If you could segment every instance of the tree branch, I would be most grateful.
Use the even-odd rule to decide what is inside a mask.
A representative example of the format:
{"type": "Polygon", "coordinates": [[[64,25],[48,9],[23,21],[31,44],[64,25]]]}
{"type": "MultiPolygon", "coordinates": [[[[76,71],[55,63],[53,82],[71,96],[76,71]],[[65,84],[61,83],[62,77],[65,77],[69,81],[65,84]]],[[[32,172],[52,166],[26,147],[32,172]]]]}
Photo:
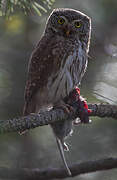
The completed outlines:
{"type": "MultiPolygon", "coordinates": [[[[3,133],[8,132],[12,132],[23,131],[27,129],[30,129],[35,128],[39,126],[43,126],[46,125],[59,121],[68,120],[72,120],[78,117],[77,112],[78,110],[73,107],[74,109],[74,114],[73,112],[69,115],[66,113],[61,109],[51,109],[50,111],[46,111],[38,114],[31,114],[27,116],[23,117],[16,118],[8,120],[1,120],[0,123],[0,134],[3,133]]],[[[88,104],[88,107],[93,111],[88,115],[90,116],[107,117],[117,118],[117,107],[116,105],[102,104],[88,104]]]]}
{"type": "MultiPolygon", "coordinates": [[[[42,170],[38,169],[29,169],[25,168],[21,169],[13,169],[2,167],[0,169],[0,178],[5,179],[20,179],[31,180],[35,180],[39,179],[40,180],[48,180],[57,178],[61,179],[66,178],[69,176],[66,174],[66,170],[62,168],[50,168],[42,170]]],[[[72,177],[76,176],[77,175],[94,172],[97,171],[106,170],[114,168],[117,168],[117,158],[108,158],[104,159],[101,159],[93,161],[88,161],[80,163],[72,164],[74,165],[69,166],[72,173],[72,177]]]]}

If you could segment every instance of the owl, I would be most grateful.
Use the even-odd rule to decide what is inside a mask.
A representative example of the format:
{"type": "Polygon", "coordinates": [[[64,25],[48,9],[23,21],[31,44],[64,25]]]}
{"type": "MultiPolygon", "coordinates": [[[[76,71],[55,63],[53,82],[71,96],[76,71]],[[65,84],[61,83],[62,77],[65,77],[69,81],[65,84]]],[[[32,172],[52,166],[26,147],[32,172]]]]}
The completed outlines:
{"type": "MultiPolygon", "coordinates": [[[[50,15],[47,21],[45,29],[42,36],[40,40],[37,44],[32,53],[29,63],[28,74],[25,91],[25,101],[23,115],[27,115],[31,113],[37,113],[44,109],[57,104],[61,104],[61,101],[65,106],[64,98],[69,95],[70,92],[76,87],[78,87],[85,72],[87,67],[89,46],[90,45],[91,23],[91,19],[86,15],[77,10],[65,8],[60,8],[58,9],[54,9],[50,15]]],[[[62,156],[63,161],[66,167],[68,174],[70,175],[70,171],[65,160],[63,153],[63,149],[65,149],[66,145],[64,141],[67,136],[71,133],[72,129],[72,121],[66,121],[53,123],[51,126],[53,130],[55,136],[62,156]]]]}

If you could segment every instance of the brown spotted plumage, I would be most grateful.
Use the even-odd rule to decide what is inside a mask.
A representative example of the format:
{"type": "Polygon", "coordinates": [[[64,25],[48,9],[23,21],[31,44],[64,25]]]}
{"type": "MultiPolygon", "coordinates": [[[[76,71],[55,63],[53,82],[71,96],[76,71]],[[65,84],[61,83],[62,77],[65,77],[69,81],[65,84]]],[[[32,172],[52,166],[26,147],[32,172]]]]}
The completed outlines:
{"type": "MultiPolygon", "coordinates": [[[[28,73],[28,78],[26,83],[25,96],[24,115],[29,115],[27,114],[38,112],[42,109],[55,104],[60,101],[64,99],[64,97],[68,95],[76,86],[78,86],[85,72],[87,65],[87,59],[89,47],[91,26],[90,18],[84,14],[78,11],[71,9],[66,9],[55,9],[51,14],[48,19],[45,30],[41,39],[35,48],[30,59],[28,73]]],[[[69,135],[72,129],[72,125],[71,121],[66,121],[59,123],[59,122],[52,125],[52,128],[57,139],[64,145],[64,140],[67,135],[69,135]]],[[[67,169],[69,171],[68,166],[67,169]]]]}

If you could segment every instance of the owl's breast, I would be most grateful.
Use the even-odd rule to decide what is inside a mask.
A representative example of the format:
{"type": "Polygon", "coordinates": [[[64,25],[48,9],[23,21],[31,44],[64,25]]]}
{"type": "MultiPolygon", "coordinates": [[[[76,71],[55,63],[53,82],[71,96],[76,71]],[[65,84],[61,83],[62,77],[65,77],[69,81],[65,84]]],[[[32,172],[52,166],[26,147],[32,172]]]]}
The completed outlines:
{"type": "Polygon", "coordinates": [[[73,82],[71,74],[67,69],[65,66],[62,70],[61,68],[61,71],[55,74],[53,74],[50,78],[49,76],[48,83],[48,96],[51,102],[52,101],[57,101],[62,98],[63,98],[67,95],[69,94],[70,90],[74,89],[73,88],[73,82]]]}
{"type": "MultiPolygon", "coordinates": [[[[49,78],[48,79],[47,87],[48,89],[48,98],[49,98],[51,102],[56,101],[57,101],[62,98],[63,98],[69,94],[73,89],[76,85],[77,87],[79,83],[83,74],[84,73],[82,73],[86,63],[83,58],[82,48],[79,46],[72,46],[71,50],[69,47],[65,52],[65,47],[64,49],[64,53],[62,53],[60,54],[59,58],[61,57],[61,59],[59,59],[59,68],[58,67],[57,71],[53,71],[53,72],[49,78]],[[60,55],[62,54],[62,56],[60,55]]],[[[55,49],[53,51],[55,54],[55,49]]]]}

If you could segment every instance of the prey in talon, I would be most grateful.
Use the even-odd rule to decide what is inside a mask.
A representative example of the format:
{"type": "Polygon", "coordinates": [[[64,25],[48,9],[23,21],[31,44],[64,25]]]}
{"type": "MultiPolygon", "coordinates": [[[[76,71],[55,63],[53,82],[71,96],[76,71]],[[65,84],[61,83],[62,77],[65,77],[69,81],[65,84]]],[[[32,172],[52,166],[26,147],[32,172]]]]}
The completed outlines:
{"type": "MultiPolygon", "coordinates": [[[[54,9],[48,18],[44,31],[41,38],[35,47],[30,59],[29,64],[28,70],[28,74],[25,91],[25,101],[23,115],[27,115],[31,113],[38,113],[42,109],[46,109],[49,105],[56,106],[56,102],[64,101],[64,98],[72,91],[77,87],[78,87],[85,72],[87,67],[88,59],[88,54],[90,42],[91,26],[91,19],[85,14],[77,10],[65,8],[61,8],[57,9],[54,9]]],[[[65,143],[65,139],[72,133],[72,121],[65,120],[65,121],[53,123],[51,126],[58,145],[59,149],[64,165],[66,172],[70,177],[72,174],[67,163],[65,159],[64,150],[69,150],[65,143]]],[[[63,107],[66,111],[70,111],[68,107],[63,105],[63,107]]],[[[81,121],[83,121],[83,115],[81,115],[81,121]]]]}
{"type": "Polygon", "coordinates": [[[80,89],[78,87],[74,88],[70,93],[69,96],[65,99],[68,104],[69,102],[69,105],[73,108],[74,105],[76,109],[77,107],[77,115],[79,118],[78,120],[78,118],[73,121],[75,126],[76,125],[77,125],[81,123],[91,123],[91,120],[89,120],[89,115],[92,111],[89,109],[88,110],[88,106],[86,101],[80,94],[80,89]]]}

